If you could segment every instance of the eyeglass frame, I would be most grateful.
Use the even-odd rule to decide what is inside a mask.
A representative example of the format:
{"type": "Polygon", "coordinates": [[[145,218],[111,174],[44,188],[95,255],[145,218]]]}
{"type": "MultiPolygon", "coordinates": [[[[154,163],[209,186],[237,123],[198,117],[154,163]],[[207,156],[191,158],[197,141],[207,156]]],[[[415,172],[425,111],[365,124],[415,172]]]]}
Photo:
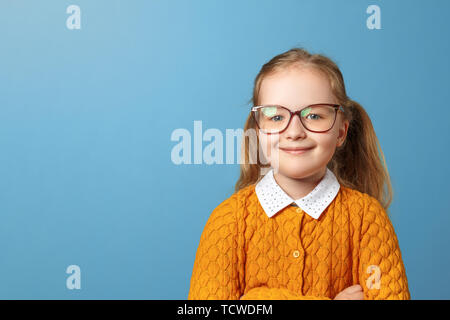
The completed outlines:
{"type": "Polygon", "coordinates": [[[289,109],[284,106],[275,104],[264,105],[254,106],[251,109],[252,114],[256,124],[258,128],[264,133],[269,135],[272,134],[280,134],[285,131],[288,127],[293,117],[298,114],[300,121],[305,129],[311,132],[320,133],[327,132],[332,129],[336,121],[337,117],[337,113],[340,109],[343,113],[344,111],[343,106],[339,104],[319,103],[315,103],[317,104],[312,104],[305,107],[299,110],[293,112],[289,109]],[[335,115],[333,123],[328,130],[320,131],[316,131],[308,129],[305,125],[302,120],[301,111],[307,108],[313,106],[317,105],[325,105],[334,107],[335,111],[335,115]],[[257,110],[263,107],[269,107],[272,106],[281,107],[289,112],[290,116],[289,120],[286,126],[283,130],[276,132],[265,132],[260,128],[257,120],[255,115],[257,110]]]}

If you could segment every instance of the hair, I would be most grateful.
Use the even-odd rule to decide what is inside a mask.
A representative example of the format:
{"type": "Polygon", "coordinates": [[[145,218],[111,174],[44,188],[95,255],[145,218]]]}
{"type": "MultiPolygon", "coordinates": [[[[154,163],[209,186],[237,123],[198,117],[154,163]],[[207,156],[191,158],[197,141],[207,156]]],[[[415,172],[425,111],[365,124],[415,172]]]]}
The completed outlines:
{"type": "MultiPolygon", "coordinates": [[[[385,159],[370,119],[364,108],[358,103],[347,96],[342,75],[337,65],[329,58],[321,54],[311,54],[303,48],[293,48],[274,57],[262,67],[255,79],[252,97],[248,103],[259,105],[259,96],[261,84],[264,78],[288,67],[309,67],[321,72],[328,77],[334,95],[344,110],[344,118],[349,121],[347,135],[343,144],[337,148],[327,167],[334,173],[340,184],[367,194],[377,199],[386,211],[392,200],[393,192],[385,159]]],[[[251,156],[249,150],[259,149],[259,138],[253,140],[244,134],[241,149],[241,155],[240,176],[235,186],[235,192],[259,181],[262,177],[262,169],[271,166],[268,164],[263,164],[257,156],[255,161],[249,164],[248,160],[251,156]],[[258,145],[252,146],[252,142],[258,145]]],[[[244,126],[244,132],[250,129],[257,130],[255,121],[250,111],[244,126]]]]}

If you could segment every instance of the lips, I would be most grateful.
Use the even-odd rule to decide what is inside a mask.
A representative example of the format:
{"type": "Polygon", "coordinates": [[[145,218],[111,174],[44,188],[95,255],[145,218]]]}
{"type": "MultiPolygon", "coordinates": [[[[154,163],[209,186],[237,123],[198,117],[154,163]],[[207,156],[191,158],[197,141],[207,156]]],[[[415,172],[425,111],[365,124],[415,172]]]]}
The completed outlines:
{"type": "Polygon", "coordinates": [[[303,147],[287,148],[281,148],[280,146],[280,149],[287,151],[299,151],[312,149],[312,147],[303,147]]]}
{"type": "Polygon", "coordinates": [[[302,154],[312,149],[313,149],[313,147],[305,148],[307,147],[299,148],[301,147],[293,148],[281,148],[280,146],[280,150],[281,150],[287,153],[296,155],[298,154],[302,154]]]}

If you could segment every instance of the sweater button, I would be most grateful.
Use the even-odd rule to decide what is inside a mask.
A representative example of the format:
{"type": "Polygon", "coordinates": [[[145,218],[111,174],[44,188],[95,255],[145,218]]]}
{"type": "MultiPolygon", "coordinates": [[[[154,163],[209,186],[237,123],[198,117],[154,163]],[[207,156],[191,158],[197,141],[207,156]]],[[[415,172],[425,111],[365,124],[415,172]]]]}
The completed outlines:
{"type": "Polygon", "coordinates": [[[294,258],[298,258],[300,256],[300,252],[297,250],[296,249],[293,253],[294,258]]]}
{"type": "Polygon", "coordinates": [[[298,208],[296,209],[297,213],[301,213],[302,211],[302,209],[300,208],[298,208]]]}

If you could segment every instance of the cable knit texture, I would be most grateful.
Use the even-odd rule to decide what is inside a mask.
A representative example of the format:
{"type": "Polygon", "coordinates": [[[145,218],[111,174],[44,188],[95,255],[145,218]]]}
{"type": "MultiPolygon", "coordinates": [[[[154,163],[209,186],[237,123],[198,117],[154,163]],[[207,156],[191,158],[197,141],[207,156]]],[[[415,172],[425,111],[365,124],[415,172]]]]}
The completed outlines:
{"type": "Polygon", "coordinates": [[[340,291],[354,284],[360,284],[363,288],[365,300],[384,299],[410,299],[407,279],[397,238],[390,220],[378,200],[364,193],[342,186],[335,198],[325,210],[317,221],[298,208],[289,205],[271,218],[266,215],[257,198],[254,183],[232,195],[213,210],[201,235],[192,272],[188,299],[245,300],[273,299],[280,300],[333,299],[340,291]]]}

